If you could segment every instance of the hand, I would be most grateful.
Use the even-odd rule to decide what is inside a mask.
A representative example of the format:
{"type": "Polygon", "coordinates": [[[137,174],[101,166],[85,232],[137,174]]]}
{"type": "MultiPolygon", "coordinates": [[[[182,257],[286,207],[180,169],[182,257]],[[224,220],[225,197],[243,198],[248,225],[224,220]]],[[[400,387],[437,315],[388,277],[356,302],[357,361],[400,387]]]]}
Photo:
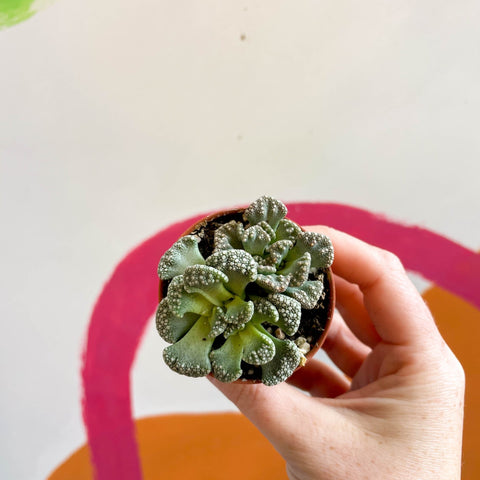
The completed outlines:
{"type": "Polygon", "coordinates": [[[343,373],[315,359],[311,360],[285,383],[270,388],[262,384],[224,384],[210,379],[257,427],[286,460],[290,480],[358,480],[379,478],[383,480],[460,480],[464,387],[464,375],[462,367],[442,338],[425,303],[408,278],[400,262],[394,255],[332,229],[312,227],[308,230],[325,233],[331,238],[335,249],[334,271],[337,294],[337,309],[323,348],[343,373]]]}

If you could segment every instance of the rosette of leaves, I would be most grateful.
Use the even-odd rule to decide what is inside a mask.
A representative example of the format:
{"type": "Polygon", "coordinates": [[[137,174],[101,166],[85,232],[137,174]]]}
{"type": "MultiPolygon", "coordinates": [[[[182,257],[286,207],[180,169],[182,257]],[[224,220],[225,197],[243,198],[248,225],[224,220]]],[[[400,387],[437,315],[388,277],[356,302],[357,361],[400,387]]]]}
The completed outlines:
{"type": "Polygon", "coordinates": [[[241,221],[233,220],[222,224],[214,231],[213,246],[207,254],[202,254],[199,247],[204,240],[195,234],[187,235],[179,239],[161,258],[158,268],[159,278],[168,284],[166,294],[159,304],[156,314],[156,324],[160,336],[170,344],[164,351],[164,360],[173,371],[193,377],[204,376],[211,373],[222,382],[232,382],[242,377],[244,370],[250,366],[261,367],[261,381],[267,385],[274,385],[287,379],[304,360],[304,346],[293,340],[301,321],[302,309],[313,309],[321,297],[324,286],[320,272],[328,268],[333,260],[333,246],[325,235],[302,231],[298,225],[286,218],[287,209],[282,202],[264,195],[244,210],[241,221]]]}

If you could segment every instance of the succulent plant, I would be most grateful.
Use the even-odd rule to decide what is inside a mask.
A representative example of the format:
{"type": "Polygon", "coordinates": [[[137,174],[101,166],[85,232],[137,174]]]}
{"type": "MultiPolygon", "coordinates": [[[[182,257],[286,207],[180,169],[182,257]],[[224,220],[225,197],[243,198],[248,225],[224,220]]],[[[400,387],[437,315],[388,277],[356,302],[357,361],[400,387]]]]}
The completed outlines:
{"type": "Polygon", "coordinates": [[[333,262],[333,246],[325,235],[303,231],[297,224],[286,218],[287,210],[284,204],[270,196],[262,196],[243,211],[242,218],[220,223],[214,231],[210,251],[201,253],[200,247],[205,241],[205,233],[202,229],[179,239],[162,257],[158,266],[158,274],[166,289],[166,294],[159,304],[156,314],[156,324],[160,337],[172,344],[164,349],[164,360],[173,371],[193,377],[204,376],[210,373],[221,382],[232,382],[243,377],[252,368],[261,369],[261,381],[267,385],[274,385],[287,379],[304,360],[310,346],[306,339],[298,334],[303,311],[314,309],[322,298],[324,287],[324,273],[333,262]]]}

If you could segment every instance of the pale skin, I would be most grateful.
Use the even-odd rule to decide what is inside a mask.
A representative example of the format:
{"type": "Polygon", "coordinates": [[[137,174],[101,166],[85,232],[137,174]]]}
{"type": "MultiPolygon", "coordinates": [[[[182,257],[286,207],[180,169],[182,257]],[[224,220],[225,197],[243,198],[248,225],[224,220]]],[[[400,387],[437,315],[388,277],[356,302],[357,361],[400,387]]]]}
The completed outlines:
{"type": "Polygon", "coordinates": [[[332,267],[335,277],[338,308],[323,348],[341,372],[315,359],[311,360],[285,383],[272,387],[261,384],[226,384],[210,379],[257,427],[286,461],[288,477],[292,480],[359,480],[380,478],[384,480],[459,480],[461,475],[461,454],[465,379],[462,367],[441,336],[429,310],[406,274],[401,262],[392,254],[333,229],[315,226],[305,229],[327,234],[335,246],[335,259],[332,267]]]}

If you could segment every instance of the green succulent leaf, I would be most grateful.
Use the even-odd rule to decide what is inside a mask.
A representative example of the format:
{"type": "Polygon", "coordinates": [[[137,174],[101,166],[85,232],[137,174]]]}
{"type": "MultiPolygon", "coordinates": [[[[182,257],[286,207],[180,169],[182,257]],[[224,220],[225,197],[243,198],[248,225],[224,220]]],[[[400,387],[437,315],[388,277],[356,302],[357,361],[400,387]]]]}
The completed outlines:
{"type": "Polygon", "coordinates": [[[214,377],[223,382],[232,382],[238,379],[242,374],[241,363],[243,348],[243,343],[238,335],[231,335],[219,349],[212,350],[210,354],[210,359],[214,377]]]}
{"type": "Polygon", "coordinates": [[[285,291],[289,285],[290,281],[291,275],[287,275],[271,274],[267,275],[259,274],[255,281],[259,286],[266,290],[270,292],[275,292],[279,293],[285,291]]]}
{"type": "Polygon", "coordinates": [[[252,301],[245,301],[237,296],[232,300],[226,304],[226,309],[225,318],[228,323],[233,325],[239,328],[244,326],[252,318],[254,311],[254,305],[252,301]]]}
{"type": "Polygon", "coordinates": [[[262,255],[265,249],[272,239],[272,238],[269,234],[265,229],[258,225],[254,225],[244,230],[242,237],[242,243],[246,251],[253,255],[262,255]]]}
{"type": "Polygon", "coordinates": [[[275,346],[269,335],[265,333],[265,330],[261,327],[262,332],[255,326],[250,323],[246,325],[245,329],[238,333],[243,342],[243,360],[252,365],[262,365],[270,361],[275,356],[275,346]]]}
{"type": "Polygon", "coordinates": [[[238,326],[234,324],[227,324],[227,326],[224,331],[223,334],[223,336],[224,338],[228,338],[233,335],[236,334],[243,329],[245,325],[242,325],[238,326]]]}
{"type": "Polygon", "coordinates": [[[169,306],[173,314],[179,317],[183,317],[186,312],[202,315],[210,315],[213,306],[203,295],[196,293],[188,293],[185,289],[183,278],[181,275],[173,278],[169,285],[167,293],[167,297],[169,300],[169,306]]]}
{"type": "Polygon", "coordinates": [[[220,250],[241,249],[243,248],[242,241],[242,237],[244,232],[244,228],[242,223],[233,220],[221,226],[215,231],[214,236],[214,251],[220,250]]]}
{"type": "Polygon", "coordinates": [[[305,252],[309,252],[311,256],[311,268],[325,268],[330,267],[333,262],[334,256],[332,243],[326,235],[314,232],[302,232],[299,236],[295,245],[288,255],[286,260],[289,262],[302,256],[305,252]]]}
{"type": "Polygon", "coordinates": [[[305,252],[302,256],[286,264],[283,269],[278,272],[283,275],[290,275],[290,286],[296,287],[300,286],[308,280],[311,264],[311,256],[309,252],[305,252]]]}
{"type": "Polygon", "coordinates": [[[211,323],[212,327],[209,333],[209,336],[214,338],[220,335],[224,332],[228,325],[225,315],[223,311],[220,307],[214,307],[212,311],[211,318],[211,323]]]}
{"type": "Polygon", "coordinates": [[[252,321],[258,324],[263,323],[277,323],[279,319],[279,314],[277,308],[269,301],[263,297],[258,297],[254,296],[252,300],[254,304],[254,313],[252,317],[252,321]]]}
{"type": "Polygon", "coordinates": [[[262,366],[262,381],[265,385],[270,386],[276,385],[284,381],[291,376],[300,363],[301,355],[296,345],[291,340],[279,340],[272,336],[271,338],[275,346],[276,352],[272,360],[262,366]]]}
{"type": "Polygon", "coordinates": [[[180,340],[164,349],[163,356],[165,361],[170,368],[178,373],[193,377],[199,377],[207,375],[211,370],[211,365],[209,355],[213,344],[214,338],[208,336],[211,328],[210,322],[207,317],[201,316],[184,336],[180,340]]]}
{"type": "Polygon", "coordinates": [[[171,312],[168,302],[168,298],[164,298],[157,307],[156,316],[156,326],[159,334],[166,342],[173,343],[179,340],[193,325],[199,318],[199,314],[187,313],[182,317],[178,317],[171,312]]]}
{"type": "Polygon", "coordinates": [[[288,335],[292,335],[296,333],[300,324],[301,314],[301,304],[295,299],[282,294],[270,294],[268,297],[268,301],[272,303],[278,311],[279,317],[277,323],[284,332],[288,335]]]}
{"type": "Polygon", "coordinates": [[[228,277],[222,272],[212,267],[205,265],[196,265],[189,267],[187,267],[183,276],[185,289],[189,293],[198,293],[204,296],[209,301],[216,306],[220,306],[226,301],[233,297],[232,293],[227,290],[223,285],[228,283],[228,277]]]}
{"type": "Polygon", "coordinates": [[[242,250],[221,250],[212,254],[206,261],[207,265],[219,270],[227,275],[229,280],[225,285],[228,290],[239,296],[243,297],[245,288],[248,283],[255,281],[257,274],[257,265],[254,259],[249,253],[242,250]]]}
{"type": "Polygon", "coordinates": [[[198,248],[199,238],[193,235],[188,235],[181,238],[169,249],[165,252],[160,261],[158,267],[158,275],[163,280],[168,280],[178,275],[182,275],[188,266],[196,264],[204,264],[205,261],[198,248]]]}
{"type": "Polygon", "coordinates": [[[269,246],[266,250],[268,254],[264,261],[266,265],[272,265],[278,267],[288,254],[293,246],[293,242],[289,240],[279,240],[269,246]]]}
{"type": "Polygon", "coordinates": [[[276,233],[275,231],[270,224],[265,221],[262,221],[257,224],[257,225],[263,229],[270,237],[271,240],[270,241],[271,243],[276,240],[276,233]]]}
{"type": "Polygon", "coordinates": [[[269,196],[262,196],[250,205],[245,211],[243,217],[247,221],[252,225],[256,225],[263,221],[267,222],[275,231],[280,221],[280,220],[284,218],[287,212],[287,209],[283,203],[269,196]]]}
{"type": "Polygon", "coordinates": [[[308,281],[299,287],[290,287],[285,290],[284,294],[289,296],[293,299],[297,300],[301,304],[302,308],[309,309],[313,309],[318,302],[323,291],[323,282],[315,280],[311,281],[308,281]]]}
{"type": "Polygon", "coordinates": [[[295,223],[288,219],[282,219],[279,224],[276,230],[276,236],[277,240],[289,240],[294,242],[297,238],[302,232],[301,228],[295,223]]]}
{"type": "Polygon", "coordinates": [[[262,263],[258,263],[263,261],[263,259],[259,259],[255,258],[257,262],[257,270],[258,274],[268,275],[271,274],[275,274],[277,270],[275,266],[273,265],[263,265],[262,263]]]}

